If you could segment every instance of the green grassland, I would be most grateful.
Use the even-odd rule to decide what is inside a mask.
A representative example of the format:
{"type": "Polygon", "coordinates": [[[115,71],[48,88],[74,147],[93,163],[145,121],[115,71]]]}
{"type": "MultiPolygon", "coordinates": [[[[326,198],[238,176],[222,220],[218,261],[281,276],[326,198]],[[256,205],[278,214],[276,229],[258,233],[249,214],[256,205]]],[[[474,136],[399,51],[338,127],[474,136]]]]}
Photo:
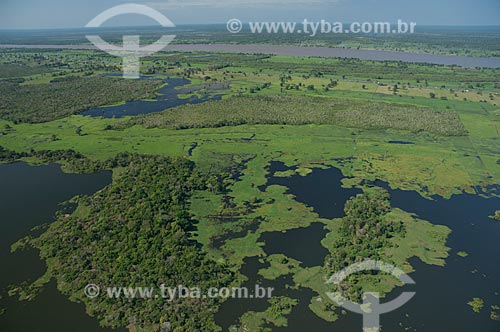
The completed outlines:
{"type": "MultiPolygon", "coordinates": [[[[333,253],[341,232],[341,221],[320,218],[311,208],[299,202],[282,186],[266,185],[270,161],[282,161],[293,170],[279,176],[306,175],[315,167],[338,167],[345,176],[344,186],[362,186],[363,181],[379,179],[388,182],[391,187],[416,191],[426,198],[435,195],[447,197],[463,192],[475,193],[478,187],[500,183],[500,109],[498,105],[499,70],[325,59],[234,55],[215,55],[208,58],[187,54],[158,54],[146,60],[144,71],[158,77],[176,76],[189,78],[193,87],[216,81],[230,84],[222,101],[196,105],[189,105],[138,118],[108,119],[70,115],[60,118],[47,118],[41,123],[18,123],[4,117],[0,122],[0,147],[17,152],[48,151],[73,149],[91,160],[106,161],[125,151],[162,157],[187,157],[208,177],[206,187],[194,189],[189,198],[189,211],[196,222],[188,237],[199,242],[207,257],[235,272],[235,281],[243,278],[237,273],[245,258],[258,256],[269,265],[258,273],[271,281],[282,275],[292,275],[296,287],[307,287],[317,294],[308,305],[312,311],[329,322],[335,320],[338,314],[325,297],[327,272],[323,266],[304,268],[301,263],[283,255],[266,255],[260,238],[263,233],[301,228],[320,222],[328,232],[321,244],[333,253]],[[481,103],[478,92],[489,97],[481,103]],[[390,144],[391,140],[414,144],[390,144]],[[461,90],[453,94],[449,89],[461,90]],[[325,72],[314,73],[319,68],[325,72]]],[[[417,218],[407,212],[391,208],[379,222],[402,223],[406,232],[393,234],[377,252],[380,257],[401,267],[408,272],[413,271],[407,260],[416,256],[427,264],[444,265],[449,249],[445,245],[450,229],[417,218]]],[[[56,75],[79,75],[83,69],[97,75],[116,65],[94,52],[63,51],[59,53],[48,53],[40,65],[61,61],[65,66],[57,71],[56,75]],[[80,68],[79,59],[87,59],[86,68],[80,68]]],[[[297,299],[273,299],[265,312],[244,314],[241,325],[255,332],[264,325],[286,326],[286,318],[297,299]]],[[[391,278],[360,279],[362,287],[377,287],[385,294],[397,285],[391,278]]],[[[38,91],[46,89],[44,81],[55,74],[37,73],[24,79],[24,84],[38,91]]],[[[18,55],[26,64],[33,60],[29,52],[18,55]]],[[[115,171],[114,184],[118,184],[125,170],[115,171]]],[[[85,209],[80,207],[72,218],[85,217],[85,209]]],[[[4,62],[16,55],[7,52],[0,57],[4,62]]],[[[212,93],[208,88],[195,93],[212,93]]],[[[33,112],[38,112],[33,102],[33,112]]]]}

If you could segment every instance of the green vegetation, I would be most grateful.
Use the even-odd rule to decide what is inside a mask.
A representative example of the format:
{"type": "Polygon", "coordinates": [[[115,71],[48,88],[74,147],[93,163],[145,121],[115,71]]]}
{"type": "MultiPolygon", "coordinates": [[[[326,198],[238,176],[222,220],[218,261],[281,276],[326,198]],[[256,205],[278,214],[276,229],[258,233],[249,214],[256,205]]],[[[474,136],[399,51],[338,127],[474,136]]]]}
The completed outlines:
{"type": "MultiPolygon", "coordinates": [[[[325,268],[327,271],[327,276],[339,271],[346,267],[355,263],[361,262],[366,259],[379,260],[383,259],[384,248],[392,244],[388,241],[398,234],[404,234],[405,228],[403,222],[395,222],[385,217],[390,210],[390,204],[388,194],[382,190],[374,190],[352,198],[347,202],[344,209],[346,215],[341,220],[341,224],[338,231],[337,239],[333,244],[333,248],[328,248],[331,253],[325,260],[325,268]]],[[[342,287],[348,297],[359,301],[362,297],[363,291],[361,283],[351,281],[342,287]]]]}
{"type": "Polygon", "coordinates": [[[312,298],[309,306],[310,310],[316,314],[320,318],[328,322],[334,322],[339,318],[337,313],[335,304],[329,299],[325,299],[321,296],[317,296],[312,298]]]}
{"type": "MultiPolygon", "coordinates": [[[[451,230],[444,226],[433,225],[399,209],[392,209],[388,206],[387,195],[384,190],[377,188],[369,188],[365,194],[351,198],[346,204],[346,217],[325,223],[330,232],[322,241],[322,245],[329,250],[330,254],[325,261],[325,267],[301,268],[292,268],[289,273],[293,273],[295,285],[312,289],[318,296],[312,299],[309,307],[318,316],[328,321],[335,321],[338,317],[339,312],[335,305],[325,294],[334,290],[324,282],[334,273],[340,270],[329,269],[329,265],[339,263],[339,269],[343,262],[358,262],[367,258],[378,259],[402,268],[406,273],[413,272],[413,267],[407,262],[410,258],[417,257],[425,263],[435,265],[444,266],[449,249],[445,246],[447,238],[451,230]],[[356,248],[363,249],[362,254],[367,256],[358,255],[356,248]],[[342,247],[341,243],[350,244],[346,247],[342,247]],[[380,238],[373,236],[380,233],[380,238]],[[361,208],[366,207],[366,211],[361,208]]],[[[398,280],[391,276],[384,274],[357,274],[351,276],[346,282],[341,284],[344,295],[358,301],[361,293],[377,291],[383,296],[399,285],[398,280]]]]}
{"type": "Polygon", "coordinates": [[[480,313],[482,309],[484,306],[484,300],[480,298],[473,298],[473,300],[467,303],[472,309],[475,313],[480,313]]]}
{"type": "MultiPolygon", "coordinates": [[[[0,77],[2,80],[7,79],[17,78],[25,76],[29,76],[39,74],[48,73],[53,70],[47,67],[37,66],[18,65],[4,64],[0,64],[0,77]]],[[[25,80],[20,80],[23,81],[25,80]]]]}
{"type": "Polygon", "coordinates": [[[491,308],[490,318],[495,321],[499,321],[500,323],[500,306],[496,305],[492,305],[491,308]]]}
{"type": "Polygon", "coordinates": [[[395,265],[400,267],[406,272],[413,272],[413,267],[409,265],[408,260],[413,257],[417,257],[423,262],[430,265],[445,266],[445,261],[448,256],[449,248],[445,246],[449,235],[452,229],[442,225],[435,225],[427,221],[419,219],[407,212],[394,208],[385,217],[394,222],[399,222],[403,223],[405,230],[404,234],[402,233],[396,235],[389,241],[390,243],[385,250],[384,256],[385,262],[391,262],[395,265]]]}
{"type": "Polygon", "coordinates": [[[28,152],[15,152],[4,148],[0,145],[0,163],[7,163],[14,162],[21,159],[24,159],[32,161],[36,163],[62,163],[65,170],[77,173],[94,173],[100,170],[112,167],[116,164],[114,160],[112,161],[101,162],[92,160],[73,150],[42,150],[38,151],[32,150],[28,152]]]}
{"type": "Polygon", "coordinates": [[[427,132],[447,136],[460,136],[468,134],[458,116],[452,112],[436,111],[422,107],[417,107],[410,105],[396,105],[345,99],[319,98],[277,95],[279,96],[250,97],[246,96],[232,98],[218,102],[211,102],[204,104],[179,106],[166,112],[153,114],[131,120],[131,124],[141,124],[149,128],[158,127],[176,129],[221,127],[248,124],[273,124],[294,125],[317,124],[334,124],[342,126],[367,129],[390,129],[409,130],[415,132],[427,132]]]}
{"type": "Polygon", "coordinates": [[[46,84],[30,85],[20,85],[15,83],[0,81],[0,118],[12,121],[15,123],[24,122],[34,123],[51,121],[57,119],[89,109],[110,104],[131,100],[148,98],[155,96],[154,92],[163,82],[152,80],[128,80],[106,77],[88,77],[86,78],[75,78],[59,79],[46,84]]]}
{"type": "Polygon", "coordinates": [[[495,220],[500,221],[500,210],[497,210],[493,216],[490,217],[495,220]]]}
{"type": "Polygon", "coordinates": [[[456,254],[459,256],[463,258],[465,258],[469,256],[470,255],[466,252],[464,251],[460,251],[456,254]]]}
{"type": "Polygon", "coordinates": [[[267,257],[265,262],[269,263],[269,267],[264,269],[259,270],[259,274],[265,278],[269,280],[274,280],[283,275],[287,275],[295,272],[299,269],[300,263],[299,261],[289,258],[282,254],[275,254],[267,257]]]}
{"type": "Polygon", "coordinates": [[[263,312],[246,312],[241,318],[241,325],[238,327],[232,327],[229,331],[242,332],[248,331],[263,332],[271,332],[272,328],[263,328],[262,326],[270,323],[277,327],[287,327],[287,320],[284,316],[290,314],[293,308],[298,302],[297,300],[286,297],[274,297],[269,300],[270,306],[263,312]]]}
{"type": "Polygon", "coordinates": [[[186,204],[193,191],[205,188],[205,179],[194,168],[193,163],[186,160],[123,154],[118,156],[114,162],[120,168],[111,185],[91,196],[78,198],[79,207],[73,216],[59,215],[57,220],[38,238],[31,241],[32,245],[40,250],[40,256],[47,261],[49,276],[57,280],[59,290],[75,301],[84,302],[89,314],[98,318],[103,326],[115,327],[126,326],[137,331],[157,331],[168,326],[175,330],[192,330],[217,331],[213,316],[218,304],[218,299],[177,299],[170,304],[167,299],[158,299],[153,306],[147,301],[132,301],[124,297],[111,300],[104,295],[92,300],[84,296],[83,289],[89,283],[113,287],[175,285],[194,285],[206,291],[210,287],[228,286],[234,279],[231,273],[201,252],[189,238],[192,225],[186,204]],[[129,317],[137,317],[134,321],[130,322],[129,317]]]}

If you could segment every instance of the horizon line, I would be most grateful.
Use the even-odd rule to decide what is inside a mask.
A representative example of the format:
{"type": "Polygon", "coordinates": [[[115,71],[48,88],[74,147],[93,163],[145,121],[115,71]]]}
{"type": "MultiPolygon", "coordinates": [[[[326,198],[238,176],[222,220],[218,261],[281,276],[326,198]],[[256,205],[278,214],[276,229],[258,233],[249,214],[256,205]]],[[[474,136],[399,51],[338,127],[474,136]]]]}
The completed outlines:
{"type": "MultiPolygon", "coordinates": [[[[57,30],[61,31],[66,30],[85,30],[90,29],[83,26],[81,27],[64,27],[42,28],[0,28],[1,32],[31,31],[53,31],[57,30]]],[[[421,24],[416,27],[438,27],[461,28],[500,28],[500,24],[488,24],[484,25],[468,24],[421,24]]],[[[128,28],[126,29],[135,28],[162,28],[161,26],[155,25],[131,25],[129,26],[113,26],[94,28],[92,29],[119,29],[128,28]]],[[[175,28],[198,26],[213,26],[226,25],[227,22],[222,22],[220,23],[191,23],[179,24],[174,27],[175,28]]],[[[342,22],[345,24],[349,24],[351,22],[342,22]]],[[[242,22],[246,24],[249,22],[242,22]]],[[[171,27],[166,29],[172,29],[171,27]]]]}

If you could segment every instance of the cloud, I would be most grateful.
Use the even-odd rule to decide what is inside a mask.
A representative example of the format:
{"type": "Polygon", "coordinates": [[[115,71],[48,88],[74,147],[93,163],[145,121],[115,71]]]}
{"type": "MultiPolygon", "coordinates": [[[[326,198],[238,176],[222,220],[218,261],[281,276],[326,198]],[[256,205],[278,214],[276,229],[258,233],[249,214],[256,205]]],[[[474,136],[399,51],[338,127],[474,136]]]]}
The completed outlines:
{"type": "Polygon", "coordinates": [[[334,4],[341,0],[233,0],[229,1],[225,0],[167,0],[162,2],[146,2],[145,4],[151,7],[159,10],[166,9],[177,9],[189,7],[220,8],[246,8],[250,7],[253,8],[261,7],[298,6],[302,5],[305,6],[322,5],[322,6],[334,4]]]}

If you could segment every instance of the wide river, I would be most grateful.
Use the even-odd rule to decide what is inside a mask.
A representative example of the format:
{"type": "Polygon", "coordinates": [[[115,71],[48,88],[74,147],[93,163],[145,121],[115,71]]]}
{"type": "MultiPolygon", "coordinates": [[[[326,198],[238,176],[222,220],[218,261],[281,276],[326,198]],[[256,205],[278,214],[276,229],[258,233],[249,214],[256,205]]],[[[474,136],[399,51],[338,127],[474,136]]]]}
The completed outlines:
{"type": "MultiPolygon", "coordinates": [[[[469,67],[500,68],[500,57],[494,57],[489,58],[481,57],[474,57],[443,55],[419,53],[376,50],[365,50],[323,47],[288,46],[255,44],[173,44],[166,47],[165,51],[196,52],[208,52],[241,53],[252,54],[257,53],[277,55],[298,56],[309,56],[329,58],[354,58],[364,60],[387,61],[399,61],[413,63],[425,63],[445,65],[453,65],[469,67]]],[[[97,49],[92,45],[28,45],[0,44],[0,49],[13,48],[54,49],[73,49],[80,50],[97,49]]]]}

